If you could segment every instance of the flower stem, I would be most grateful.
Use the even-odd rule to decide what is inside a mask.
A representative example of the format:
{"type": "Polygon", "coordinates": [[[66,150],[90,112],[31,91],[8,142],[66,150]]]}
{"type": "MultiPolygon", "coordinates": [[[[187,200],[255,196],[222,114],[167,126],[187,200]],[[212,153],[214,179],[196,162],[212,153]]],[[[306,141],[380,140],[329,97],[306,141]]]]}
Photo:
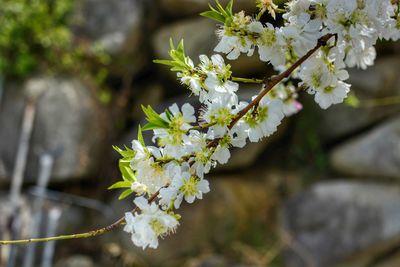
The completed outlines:
{"type": "Polygon", "coordinates": [[[375,99],[363,100],[360,101],[359,107],[364,108],[369,108],[385,106],[394,105],[400,104],[400,96],[390,96],[392,97],[379,98],[375,99]]]}
{"type": "Polygon", "coordinates": [[[247,83],[262,84],[263,82],[263,80],[254,78],[246,78],[236,77],[232,77],[232,81],[239,82],[247,83]]]}

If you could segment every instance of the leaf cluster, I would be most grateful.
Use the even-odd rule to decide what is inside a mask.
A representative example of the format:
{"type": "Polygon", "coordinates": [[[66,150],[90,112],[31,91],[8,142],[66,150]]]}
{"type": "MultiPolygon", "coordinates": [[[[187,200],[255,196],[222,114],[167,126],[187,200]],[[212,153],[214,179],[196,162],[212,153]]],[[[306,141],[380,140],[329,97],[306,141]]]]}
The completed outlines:
{"type": "MultiPolygon", "coordinates": [[[[142,106],[142,109],[146,116],[146,120],[149,122],[141,129],[144,131],[152,130],[157,129],[164,129],[169,128],[169,122],[164,119],[150,106],[144,107],[146,106],[142,106]]],[[[170,120],[172,115],[168,109],[166,111],[167,118],[170,120]]]]}
{"type": "Polygon", "coordinates": [[[122,149],[116,146],[113,146],[113,149],[119,153],[122,157],[119,161],[119,168],[122,175],[122,181],[119,181],[108,187],[109,190],[114,189],[125,189],[121,194],[119,197],[119,201],[120,200],[125,198],[134,192],[131,189],[131,187],[132,183],[136,181],[136,177],[133,171],[130,166],[130,164],[133,159],[135,155],[135,152],[131,149],[125,146],[124,145],[124,149],[122,149]]]}
{"type": "MultiPolygon", "coordinates": [[[[135,192],[131,188],[132,184],[137,180],[134,172],[130,166],[131,161],[135,158],[135,151],[125,146],[124,145],[124,150],[116,146],[113,146],[113,149],[119,153],[123,157],[119,161],[119,168],[122,175],[122,181],[119,181],[108,187],[108,190],[115,189],[125,189],[119,197],[119,201],[125,198],[135,192]]],[[[144,140],[142,133],[142,129],[139,125],[138,136],[138,140],[142,146],[146,146],[144,140]]]]}
{"type": "Polygon", "coordinates": [[[74,43],[74,38],[68,23],[69,16],[73,10],[74,6],[74,0],[0,0],[0,73],[7,77],[24,77],[30,74],[38,71],[51,72],[73,72],[84,74],[89,64],[93,62],[102,64],[106,64],[110,58],[98,47],[92,47],[88,45],[74,43]]]}
{"type": "Polygon", "coordinates": [[[177,47],[176,48],[171,38],[170,40],[170,49],[169,54],[172,60],[153,60],[154,63],[170,66],[171,67],[171,71],[180,72],[189,71],[194,67],[192,66],[191,65],[191,61],[189,57],[185,55],[184,46],[184,42],[182,39],[179,43],[177,47]]]}
{"type": "Polygon", "coordinates": [[[226,7],[225,8],[220,4],[218,0],[216,0],[216,8],[214,8],[210,3],[209,6],[211,10],[200,13],[200,15],[217,21],[225,24],[229,24],[232,21],[233,17],[232,7],[233,5],[233,0],[230,0],[226,7]]]}

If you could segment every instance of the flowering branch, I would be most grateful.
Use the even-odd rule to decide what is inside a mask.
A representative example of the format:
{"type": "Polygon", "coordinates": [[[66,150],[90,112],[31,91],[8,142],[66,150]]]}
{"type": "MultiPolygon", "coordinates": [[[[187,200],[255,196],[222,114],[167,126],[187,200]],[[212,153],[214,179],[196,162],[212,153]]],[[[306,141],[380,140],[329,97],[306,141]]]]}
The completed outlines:
{"type": "MultiPolygon", "coordinates": [[[[242,110],[238,114],[230,123],[229,128],[232,129],[235,124],[244,116],[255,106],[259,103],[264,96],[276,85],[284,79],[289,77],[291,73],[314,53],[330,39],[334,35],[328,34],[321,38],[316,47],[309,51],[308,53],[298,60],[289,68],[285,71],[269,80],[265,85],[261,93],[248,105],[242,110]]],[[[41,238],[30,239],[14,240],[7,241],[3,240],[0,241],[0,245],[4,245],[19,244],[37,242],[45,242],[63,240],[75,239],[79,239],[93,237],[105,234],[114,230],[120,226],[126,223],[125,217],[123,217],[118,220],[112,224],[102,228],[79,234],[63,235],[53,237],[41,238]]],[[[150,205],[159,195],[160,191],[157,191],[147,200],[150,205]]],[[[215,147],[221,139],[214,139],[209,143],[209,147],[215,147]]],[[[136,206],[131,212],[132,213],[138,212],[141,210],[136,206]]]]}

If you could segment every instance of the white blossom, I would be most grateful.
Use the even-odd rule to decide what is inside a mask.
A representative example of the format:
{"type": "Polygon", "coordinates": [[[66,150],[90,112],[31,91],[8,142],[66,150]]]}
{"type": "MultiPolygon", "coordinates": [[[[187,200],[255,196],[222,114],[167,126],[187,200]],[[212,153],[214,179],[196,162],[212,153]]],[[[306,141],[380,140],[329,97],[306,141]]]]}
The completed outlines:
{"type": "Polygon", "coordinates": [[[267,137],[274,133],[284,117],[283,108],[283,104],[281,100],[271,100],[265,97],[260,102],[258,106],[252,111],[246,114],[243,118],[239,124],[245,133],[246,132],[251,142],[256,142],[260,141],[263,137],[267,137]]]}
{"type": "Polygon", "coordinates": [[[186,137],[187,132],[192,126],[190,124],[196,122],[196,117],[194,116],[195,110],[190,104],[187,103],[183,105],[181,111],[176,103],[169,107],[168,111],[172,115],[169,115],[165,112],[160,115],[169,125],[169,127],[165,129],[165,128],[154,129],[154,134],[153,141],[157,140],[158,144],[165,147],[163,152],[167,155],[172,157],[179,158],[186,154],[184,147],[182,145],[186,137]]]}
{"type": "Polygon", "coordinates": [[[243,11],[236,14],[233,18],[233,22],[229,26],[225,25],[219,30],[217,31],[220,41],[213,51],[227,54],[227,58],[231,60],[235,60],[239,57],[240,53],[246,53],[250,56],[254,53],[254,45],[250,39],[247,35],[244,36],[236,33],[240,32],[245,31],[249,32],[248,27],[251,21],[251,17],[245,15],[243,11]]]}
{"type": "Polygon", "coordinates": [[[208,181],[190,173],[191,167],[187,163],[182,166],[182,171],[176,173],[173,179],[171,184],[166,188],[162,189],[160,192],[161,197],[164,203],[174,203],[174,208],[179,209],[183,199],[188,203],[193,203],[195,199],[202,199],[203,194],[208,193],[210,190],[208,181]]]}
{"type": "Polygon", "coordinates": [[[149,204],[147,199],[143,197],[137,197],[134,202],[141,211],[134,214],[129,212],[125,214],[125,218],[126,224],[123,230],[131,234],[131,239],[135,245],[144,249],[147,247],[153,248],[157,248],[159,243],[157,238],[162,237],[174,231],[179,224],[175,217],[159,209],[156,203],[149,204]]]}

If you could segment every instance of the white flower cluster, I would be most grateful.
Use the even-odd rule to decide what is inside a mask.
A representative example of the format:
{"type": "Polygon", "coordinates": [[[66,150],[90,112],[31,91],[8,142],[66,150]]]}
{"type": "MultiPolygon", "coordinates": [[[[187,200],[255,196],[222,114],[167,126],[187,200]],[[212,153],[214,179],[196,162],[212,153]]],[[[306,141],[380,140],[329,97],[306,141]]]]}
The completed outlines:
{"type": "Polygon", "coordinates": [[[400,19],[397,5],[392,4],[390,0],[294,0],[287,3],[287,12],[283,14],[284,22],[283,27],[275,27],[269,23],[265,25],[249,16],[245,16],[243,12],[235,14],[230,22],[225,24],[217,31],[220,41],[214,51],[227,54],[228,59],[237,59],[242,52],[251,55],[257,47],[261,61],[269,62],[277,69],[281,69],[286,65],[305,55],[310,50],[317,45],[319,38],[327,34],[335,34],[335,39],[330,41],[332,51],[328,48],[313,56],[312,62],[307,62],[300,67],[300,77],[308,88],[310,93],[315,94],[315,100],[324,109],[334,104],[341,103],[349,91],[350,85],[344,82],[348,77],[344,67],[359,67],[363,69],[373,65],[376,55],[374,46],[378,39],[395,40],[400,39],[400,19]]]}
{"type": "MultiPolygon", "coordinates": [[[[176,49],[171,42],[170,60],[159,60],[155,62],[171,66],[181,82],[187,86],[193,95],[198,96],[202,107],[198,113],[189,103],[180,107],[175,104],[159,115],[150,107],[143,107],[148,123],[139,131],[138,140],[132,141],[132,149],[118,150],[124,158],[119,162],[124,181],[116,183],[112,188],[127,188],[123,195],[136,194],[135,202],[137,209],[132,213],[127,213],[125,231],[131,233],[134,244],[143,248],[158,246],[158,239],[176,230],[180,216],[174,212],[181,207],[182,202],[192,203],[210,191],[209,183],[203,176],[218,164],[228,163],[231,147],[244,147],[247,141],[256,142],[274,133],[284,117],[297,113],[303,107],[297,99],[299,89],[306,88],[309,93],[315,94],[315,100],[323,109],[343,101],[350,89],[350,85],[344,82],[349,77],[345,68],[357,66],[363,68],[373,64],[375,56],[374,45],[379,38],[396,40],[400,37],[398,9],[390,0],[292,0],[287,5],[287,11],[283,16],[285,22],[281,28],[266,24],[241,12],[233,14],[231,1],[225,9],[217,1],[218,7],[202,14],[224,23],[217,33],[221,40],[214,51],[227,54],[229,60],[237,59],[242,52],[252,55],[257,47],[261,61],[269,62],[279,71],[299,60],[315,48],[320,48],[303,62],[293,75],[300,80],[295,86],[289,81],[279,81],[273,89],[267,92],[268,80],[263,86],[264,94],[254,97],[250,103],[239,100],[237,93],[239,86],[237,82],[246,78],[235,79],[221,55],[206,56],[200,55],[200,63],[196,66],[190,58],[185,55],[182,41],[176,49]],[[153,130],[153,146],[146,146],[141,131],[153,130]],[[320,43],[321,37],[328,35],[336,36],[324,44],[320,43]]],[[[270,1],[259,1],[270,14],[274,14],[275,5],[270,1]]]]}

